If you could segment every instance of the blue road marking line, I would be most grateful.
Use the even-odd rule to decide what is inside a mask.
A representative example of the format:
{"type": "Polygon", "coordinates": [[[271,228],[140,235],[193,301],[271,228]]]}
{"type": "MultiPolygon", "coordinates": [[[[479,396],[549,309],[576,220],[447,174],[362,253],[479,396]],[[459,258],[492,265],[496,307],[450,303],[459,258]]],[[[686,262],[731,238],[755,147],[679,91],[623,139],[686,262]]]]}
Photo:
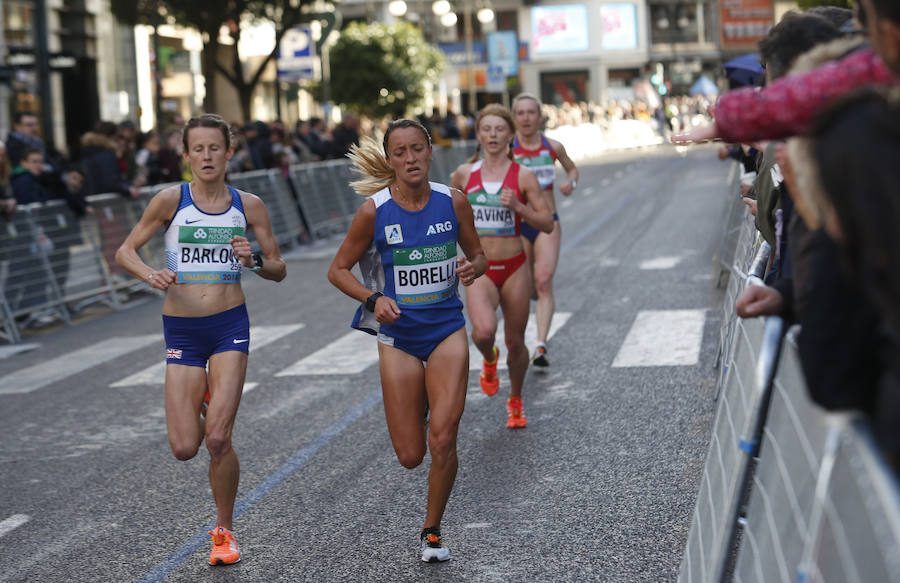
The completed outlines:
{"type": "MultiPolygon", "coordinates": [[[[382,399],[381,389],[370,395],[320,434],[311,442],[296,452],[280,467],[269,475],[249,493],[237,500],[234,510],[234,518],[237,518],[280,484],[283,480],[302,467],[324,446],[358,419],[382,399]]],[[[210,540],[208,533],[215,525],[215,521],[207,524],[203,531],[191,537],[163,561],[157,564],[140,579],[137,583],[156,583],[164,578],[210,540]]]]}

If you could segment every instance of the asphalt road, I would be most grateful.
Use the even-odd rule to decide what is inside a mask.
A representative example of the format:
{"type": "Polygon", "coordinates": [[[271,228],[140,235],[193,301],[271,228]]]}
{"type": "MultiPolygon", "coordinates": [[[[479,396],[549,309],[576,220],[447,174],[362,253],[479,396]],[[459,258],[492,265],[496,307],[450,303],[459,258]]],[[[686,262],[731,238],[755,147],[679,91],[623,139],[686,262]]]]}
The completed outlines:
{"type": "Polygon", "coordinates": [[[424,517],[426,464],[408,471],[397,463],[386,431],[372,341],[363,345],[348,325],[356,304],[330,286],[325,275],[337,241],[288,252],[288,277],[280,285],[247,276],[245,286],[253,329],[247,383],[233,438],[242,469],[235,529],[245,558],[238,566],[207,567],[208,534],[215,512],[206,477],[208,456],[204,450],[191,462],[176,462],[166,443],[161,375],[156,374],[163,355],[159,296],[139,295],[128,309],[25,337],[32,349],[14,354],[0,346],[0,582],[238,581],[573,581],[650,582],[676,581],[711,427],[721,291],[714,287],[714,257],[720,242],[731,164],[718,161],[710,146],[683,151],[664,146],[614,153],[582,163],[578,191],[560,204],[564,246],[556,279],[558,326],[551,340],[552,371],[528,374],[525,391],[526,430],[509,431],[505,426],[505,377],[497,397],[483,396],[473,369],[459,439],[460,470],[441,530],[454,555],[448,564],[423,564],[418,558],[418,530],[424,517]]]}

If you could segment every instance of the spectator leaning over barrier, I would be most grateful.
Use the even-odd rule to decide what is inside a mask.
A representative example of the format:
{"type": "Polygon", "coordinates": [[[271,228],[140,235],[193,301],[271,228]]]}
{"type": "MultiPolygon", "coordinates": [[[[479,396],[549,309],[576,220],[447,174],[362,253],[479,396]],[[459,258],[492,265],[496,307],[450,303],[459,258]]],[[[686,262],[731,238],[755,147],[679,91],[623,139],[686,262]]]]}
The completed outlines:
{"type": "MultiPolygon", "coordinates": [[[[765,146],[758,166],[756,179],[746,195],[745,202],[749,199],[755,201],[756,226],[773,249],[771,267],[765,281],[772,281],[780,276],[786,260],[787,227],[792,211],[790,197],[782,199],[781,192],[783,187],[781,173],[775,161],[775,148],[780,142],[772,141],[765,146]]],[[[760,55],[766,67],[766,83],[771,84],[784,76],[799,56],[816,46],[841,38],[842,34],[830,21],[815,15],[792,12],[785,14],[779,23],[771,29],[765,38],[759,42],[760,55]]]]}
{"type": "Polygon", "coordinates": [[[753,142],[758,140],[783,138],[804,133],[818,112],[832,100],[864,85],[895,84],[900,83],[900,3],[895,0],[863,0],[857,5],[858,19],[867,28],[872,46],[852,51],[835,61],[831,61],[805,74],[788,76],[761,90],[746,88],[728,92],[721,96],[714,111],[715,123],[672,137],[672,143],[686,143],[722,139],[729,142],[753,142]]]}
{"type": "MultiPolygon", "coordinates": [[[[819,117],[812,133],[814,162],[822,190],[812,189],[812,197],[823,210],[823,228],[838,245],[844,265],[878,315],[875,329],[879,375],[874,387],[873,410],[876,434],[898,470],[900,458],[900,301],[900,231],[896,228],[900,221],[900,134],[900,86],[887,90],[869,90],[850,98],[819,117]]],[[[831,395],[812,395],[820,402],[831,395]]]]}

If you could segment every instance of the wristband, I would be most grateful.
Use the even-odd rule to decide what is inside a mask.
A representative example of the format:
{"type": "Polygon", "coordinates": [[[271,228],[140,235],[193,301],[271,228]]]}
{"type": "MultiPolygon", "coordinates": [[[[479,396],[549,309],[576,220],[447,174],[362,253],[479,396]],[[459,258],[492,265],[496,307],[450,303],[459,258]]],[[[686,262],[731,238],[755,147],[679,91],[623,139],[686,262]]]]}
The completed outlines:
{"type": "Polygon", "coordinates": [[[254,266],[247,268],[253,272],[257,272],[263,267],[264,261],[261,254],[257,253],[253,253],[252,257],[254,261],[254,266]]]}
{"type": "Polygon", "coordinates": [[[570,180],[570,184],[572,189],[574,190],[575,189],[577,185],[577,181],[575,180],[570,180]]]}
{"type": "Polygon", "coordinates": [[[375,292],[367,298],[365,302],[365,306],[366,310],[370,312],[374,312],[376,303],[378,298],[383,297],[383,294],[380,292],[375,292]]]}

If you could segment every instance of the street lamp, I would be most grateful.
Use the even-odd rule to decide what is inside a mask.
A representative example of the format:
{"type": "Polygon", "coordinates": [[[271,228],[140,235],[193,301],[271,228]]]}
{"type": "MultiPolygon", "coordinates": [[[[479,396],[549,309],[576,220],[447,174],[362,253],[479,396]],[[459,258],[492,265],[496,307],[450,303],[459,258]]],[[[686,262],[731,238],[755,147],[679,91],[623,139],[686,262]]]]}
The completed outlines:
{"type": "Polygon", "coordinates": [[[407,10],[407,3],[403,0],[391,0],[388,5],[388,10],[391,15],[395,17],[400,17],[406,14],[407,10]]]}
{"type": "Polygon", "coordinates": [[[443,26],[448,27],[452,27],[457,23],[458,19],[457,15],[453,12],[449,12],[444,14],[440,17],[440,21],[443,26]]]}
{"type": "Polygon", "coordinates": [[[451,12],[452,7],[448,0],[436,0],[432,5],[432,10],[435,15],[441,17],[451,12]]]}

